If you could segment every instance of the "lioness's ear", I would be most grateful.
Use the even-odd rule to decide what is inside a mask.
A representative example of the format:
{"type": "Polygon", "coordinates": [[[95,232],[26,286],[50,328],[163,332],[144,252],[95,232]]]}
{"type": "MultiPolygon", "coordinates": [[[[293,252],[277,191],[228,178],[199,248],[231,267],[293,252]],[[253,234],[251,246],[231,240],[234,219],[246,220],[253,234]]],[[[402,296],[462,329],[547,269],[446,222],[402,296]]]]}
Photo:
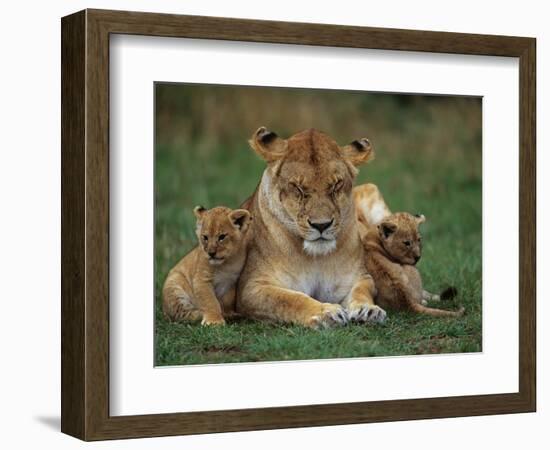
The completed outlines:
{"type": "Polygon", "coordinates": [[[384,221],[378,225],[378,227],[380,234],[384,236],[386,238],[388,237],[397,230],[397,226],[395,223],[391,222],[384,221]]]}
{"type": "Polygon", "coordinates": [[[363,138],[354,141],[346,146],[342,147],[342,150],[347,159],[355,166],[358,166],[367,162],[374,159],[374,150],[372,145],[367,138],[363,138]]]}
{"type": "Polygon", "coordinates": [[[203,214],[208,210],[202,206],[196,206],[193,211],[194,214],[196,218],[200,220],[201,219],[203,214]]]}
{"type": "Polygon", "coordinates": [[[280,159],[285,153],[287,149],[287,141],[278,137],[276,133],[270,131],[265,127],[260,127],[253,135],[249,142],[250,146],[254,149],[256,153],[269,163],[280,159]]]}
{"type": "Polygon", "coordinates": [[[248,228],[251,218],[249,211],[242,209],[238,209],[229,213],[229,218],[232,224],[238,229],[244,232],[248,228]]]}
{"type": "Polygon", "coordinates": [[[417,224],[421,224],[425,222],[426,220],[425,216],[422,214],[415,214],[415,217],[417,224]]]}

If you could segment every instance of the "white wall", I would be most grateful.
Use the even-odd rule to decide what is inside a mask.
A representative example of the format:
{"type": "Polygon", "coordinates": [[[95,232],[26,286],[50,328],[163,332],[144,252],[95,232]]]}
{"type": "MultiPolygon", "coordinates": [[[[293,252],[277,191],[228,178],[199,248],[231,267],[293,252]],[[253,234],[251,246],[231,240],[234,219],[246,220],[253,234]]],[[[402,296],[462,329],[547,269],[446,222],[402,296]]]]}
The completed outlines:
{"type": "MultiPolygon", "coordinates": [[[[538,38],[538,149],[550,148],[550,133],[545,125],[550,121],[550,92],[546,79],[550,78],[550,42],[549,15],[541,1],[487,2],[464,0],[459,2],[419,1],[364,2],[343,0],[328,3],[279,0],[263,3],[240,0],[136,1],[64,1],[34,2],[21,1],[4,2],[0,18],[2,61],[0,72],[0,182],[2,186],[0,232],[1,277],[0,294],[3,308],[0,319],[3,364],[0,379],[1,425],[0,443],[6,448],[37,446],[60,449],[82,447],[83,443],[59,433],[60,316],[60,17],[87,7],[240,17],[480,33],[533,36],[538,38]]],[[[550,439],[548,433],[550,394],[547,384],[549,359],[548,306],[542,301],[550,296],[549,283],[542,278],[550,269],[548,256],[549,242],[543,230],[548,229],[550,216],[539,205],[548,204],[549,178],[541,175],[550,169],[548,152],[539,151],[539,202],[538,376],[539,382],[538,413],[531,414],[455,419],[228,434],[208,436],[147,439],[95,444],[102,448],[217,448],[273,448],[302,445],[324,448],[338,446],[399,447],[447,450],[486,446],[502,449],[523,447],[547,449],[550,439]]]]}

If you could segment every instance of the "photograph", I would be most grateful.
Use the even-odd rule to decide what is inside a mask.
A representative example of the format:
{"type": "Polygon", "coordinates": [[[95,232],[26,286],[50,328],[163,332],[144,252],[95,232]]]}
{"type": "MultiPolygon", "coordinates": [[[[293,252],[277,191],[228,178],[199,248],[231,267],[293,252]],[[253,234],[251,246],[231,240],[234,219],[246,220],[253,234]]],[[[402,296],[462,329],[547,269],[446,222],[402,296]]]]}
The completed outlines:
{"type": "Polygon", "coordinates": [[[482,97],[297,88],[156,82],[154,86],[154,208],[155,366],[169,366],[401,356],[482,352],[482,97]]]}

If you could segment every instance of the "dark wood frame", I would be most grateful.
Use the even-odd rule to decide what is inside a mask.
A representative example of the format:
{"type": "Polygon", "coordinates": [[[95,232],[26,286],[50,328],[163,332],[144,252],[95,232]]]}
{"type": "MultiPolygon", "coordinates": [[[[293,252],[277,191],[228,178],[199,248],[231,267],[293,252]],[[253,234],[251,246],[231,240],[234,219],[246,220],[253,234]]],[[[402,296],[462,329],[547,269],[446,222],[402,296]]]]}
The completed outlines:
{"type": "Polygon", "coordinates": [[[342,26],[97,10],[86,10],[62,18],[62,360],[62,407],[61,428],[63,432],[85,440],[92,440],[205,433],[480,415],[535,411],[536,405],[536,274],[535,81],[536,39],[530,38],[342,26]],[[127,34],[360,48],[519,57],[520,87],[520,138],[519,142],[520,176],[519,230],[520,248],[519,273],[519,393],[300,406],[221,411],[128,416],[109,416],[109,57],[109,34],[127,34]]]}

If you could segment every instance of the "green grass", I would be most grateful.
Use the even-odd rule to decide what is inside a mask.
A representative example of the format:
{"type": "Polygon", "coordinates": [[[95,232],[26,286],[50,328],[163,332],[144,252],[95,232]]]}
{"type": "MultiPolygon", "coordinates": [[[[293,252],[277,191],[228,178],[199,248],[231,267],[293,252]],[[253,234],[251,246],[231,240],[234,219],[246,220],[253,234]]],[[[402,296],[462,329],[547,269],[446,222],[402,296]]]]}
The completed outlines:
{"type": "MultiPolygon", "coordinates": [[[[462,304],[466,309],[465,316],[457,319],[437,318],[390,311],[385,325],[352,325],[342,328],[314,331],[295,326],[264,323],[241,319],[222,327],[202,327],[198,324],[169,323],[162,318],[160,295],[162,284],[170,268],[195,245],[193,206],[199,204],[209,207],[220,205],[236,207],[254,191],[264,165],[247,146],[245,131],[240,142],[232,141],[222,145],[195,138],[184,142],[168,139],[157,139],[155,162],[156,212],[155,237],[156,365],[171,365],[403,355],[481,351],[482,264],[481,259],[481,123],[472,119],[472,111],[477,114],[479,105],[449,104],[439,100],[412,105],[383,104],[381,110],[387,120],[380,119],[381,125],[371,136],[377,150],[377,159],[362,168],[356,184],[369,181],[379,186],[392,210],[426,214],[427,221],[423,226],[423,256],[418,266],[426,289],[437,292],[450,285],[457,287],[459,294],[454,301],[440,303],[441,308],[453,309],[462,304]]],[[[296,129],[303,128],[298,120],[296,129]]]]}

